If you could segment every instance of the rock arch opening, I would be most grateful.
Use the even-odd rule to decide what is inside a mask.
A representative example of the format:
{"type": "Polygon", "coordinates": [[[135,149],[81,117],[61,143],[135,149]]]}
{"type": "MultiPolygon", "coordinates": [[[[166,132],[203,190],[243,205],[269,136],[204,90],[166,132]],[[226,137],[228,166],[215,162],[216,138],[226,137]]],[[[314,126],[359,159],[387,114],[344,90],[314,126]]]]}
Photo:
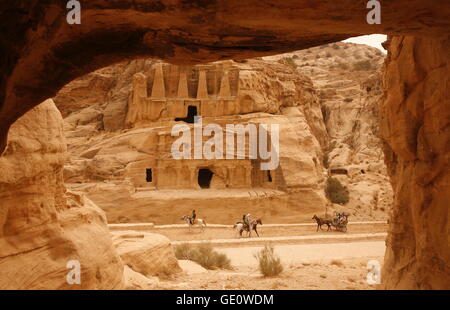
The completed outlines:
{"type": "MultiPolygon", "coordinates": [[[[111,11],[111,3],[95,0],[83,9],[89,22],[77,29],[64,23],[66,7],[40,1],[28,13],[26,1],[19,0],[11,4],[0,6],[1,15],[14,11],[18,14],[14,21],[5,20],[4,40],[0,44],[6,60],[0,63],[0,127],[1,164],[15,162],[13,156],[17,150],[11,147],[5,152],[8,130],[15,121],[47,98],[53,97],[62,86],[78,77],[121,60],[155,56],[180,64],[214,61],[223,58],[248,58],[302,49],[341,40],[357,34],[386,33],[394,36],[388,42],[390,53],[387,60],[384,80],[385,94],[379,110],[382,120],[380,132],[383,138],[384,152],[396,199],[389,231],[383,280],[385,288],[449,288],[449,253],[447,240],[449,179],[448,160],[448,128],[449,110],[446,105],[449,73],[448,55],[450,48],[448,16],[449,2],[433,7],[428,0],[414,0],[414,7],[409,0],[383,2],[383,10],[388,11],[381,25],[369,25],[365,22],[366,6],[357,7],[354,0],[345,0],[337,6],[308,7],[308,1],[270,2],[277,14],[265,2],[253,1],[244,4],[226,0],[215,1],[204,5],[182,3],[183,15],[164,5],[156,7],[136,6],[134,2],[125,0],[111,11]],[[309,18],[299,18],[307,9],[309,18]],[[219,12],[210,19],[210,12],[214,10],[219,12]],[[197,17],[200,23],[192,23],[192,17],[197,17]],[[159,18],[165,22],[148,23],[159,18]],[[228,39],[218,41],[219,36],[228,39]]],[[[62,178],[62,159],[44,155],[41,162],[31,162],[30,167],[42,167],[42,171],[28,169],[28,177],[45,174],[53,184],[36,184],[36,195],[48,202],[42,215],[51,214],[49,218],[35,218],[62,228],[68,233],[49,237],[50,230],[35,234],[37,242],[30,242],[18,252],[12,248],[3,249],[2,259],[7,264],[0,272],[6,273],[5,278],[15,278],[18,288],[29,283],[25,276],[33,270],[14,265],[14,255],[18,257],[34,253],[32,245],[41,244],[43,248],[59,237],[72,245],[71,233],[76,233],[78,227],[67,228],[55,212],[66,212],[62,178]]],[[[116,265],[116,270],[109,265],[97,280],[83,282],[83,288],[117,288],[121,285],[117,271],[124,268],[116,265]]],[[[36,198],[22,195],[20,205],[24,212],[8,212],[0,215],[0,223],[10,223],[7,228],[26,221],[20,215],[29,213],[36,198]]],[[[105,256],[87,258],[88,270],[97,270],[106,261],[118,261],[105,241],[105,256]]],[[[1,175],[2,192],[8,195],[21,186],[20,179],[10,172],[1,175]]],[[[45,283],[50,288],[60,288],[64,280],[41,281],[39,274],[33,283],[45,283]]],[[[115,107],[103,116],[105,124],[116,126],[115,107]]],[[[57,275],[65,269],[48,270],[56,264],[44,261],[43,273],[57,275]]],[[[46,128],[40,125],[35,128],[56,135],[61,128],[46,128]]],[[[63,148],[53,144],[46,149],[62,156],[63,148]]],[[[80,204],[81,198],[71,194],[67,201],[80,204]]],[[[18,207],[16,201],[4,202],[6,209],[18,207]]],[[[99,223],[104,232],[100,237],[108,241],[107,227],[99,223]]],[[[86,149],[84,155],[88,159],[98,150],[86,149]]],[[[39,125],[39,117],[31,117],[29,125],[39,125]]],[[[89,245],[80,243],[72,251],[77,254],[76,248],[88,249],[89,245]]],[[[15,235],[24,240],[28,238],[26,230],[15,235]]],[[[95,176],[101,178],[111,173],[105,169],[95,176]]],[[[86,228],[87,241],[96,233],[86,228]]],[[[97,163],[100,167],[105,159],[99,157],[97,163]]],[[[143,173],[145,166],[133,167],[143,173]]],[[[13,143],[17,136],[13,132],[10,138],[13,143]]],[[[11,288],[4,283],[0,283],[0,288],[11,288]]],[[[37,150],[24,147],[30,154],[37,150]]],[[[369,86],[366,91],[372,93],[375,89],[369,86]]],[[[113,163],[120,166],[119,159],[113,163]]]]}

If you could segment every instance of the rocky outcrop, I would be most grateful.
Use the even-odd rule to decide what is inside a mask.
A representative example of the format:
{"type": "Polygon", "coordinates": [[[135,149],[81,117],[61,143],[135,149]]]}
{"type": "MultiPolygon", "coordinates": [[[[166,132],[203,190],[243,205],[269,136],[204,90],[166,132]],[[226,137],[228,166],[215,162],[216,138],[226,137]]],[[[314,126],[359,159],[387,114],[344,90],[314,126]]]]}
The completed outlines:
{"type": "Polygon", "coordinates": [[[86,130],[102,130],[111,131],[123,129],[127,110],[127,106],[132,87],[132,79],[134,74],[138,72],[148,72],[155,60],[151,59],[145,60],[139,60],[127,61],[95,71],[71,82],[64,86],[53,99],[65,119],[70,115],[70,119],[69,123],[81,126],[85,126],[86,130]]]}
{"type": "Polygon", "coordinates": [[[384,268],[383,281],[386,289],[448,289],[450,285],[449,215],[450,187],[450,116],[449,101],[450,65],[448,56],[450,52],[450,38],[434,39],[407,37],[391,37],[388,44],[389,52],[383,76],[385,90],[383,103],[380,110],[381,122],[381,131],[385,144],[385,158],[395,194],[395,199],[390,220],[390,224],[384,268]]]}
{"type": "Polygon", "coordinates": [[[52,101],[48,100],[29,112],[14,124],[10,131],[8,146],[4,154],[0,158],[0,240],[0,289],[114,289],[122,287],[123,264],[113,248],[104,213],[88,199],[75,193],[66,192],[62,175],[63,165],[67,157],[62,118],[59,112],[52,101]],[[65,279],[70,270],[67,265],[70,260],[78,260],[81,268],[81,284],[69,285],[65,279]]]}
{"type": "Polygon", "coordinates": [[[348,189],[350,200],[345,206],[329,205],[327,210],[330,215],[335,210],[344,210],[350,213],[353,219],[386,219],[393,200],[392,188],[389,182],[383,156],[382,143],[379,137],[378,111],[383,91],[381,85],[381,68],[385,55],[378,49],[366,45],[338,42],[299,51],[264,58],[274,60],[296,67],[301,74],[310,77],[317,92],[326,129],[327,143],[322,143],[323,163],[327,171],[327,176],[337,178],[348,189]]]}
{"type": "Polygon", "coordinates": [[[116,231],[112,233],[113,235],[113,242],[123,262],[134,271],[147,277],[158,276],[166,277],[181,271],[181,269],[176,258],[172,247],[168,238],[161,235],[143,232],[127,231],[116,231]]]}

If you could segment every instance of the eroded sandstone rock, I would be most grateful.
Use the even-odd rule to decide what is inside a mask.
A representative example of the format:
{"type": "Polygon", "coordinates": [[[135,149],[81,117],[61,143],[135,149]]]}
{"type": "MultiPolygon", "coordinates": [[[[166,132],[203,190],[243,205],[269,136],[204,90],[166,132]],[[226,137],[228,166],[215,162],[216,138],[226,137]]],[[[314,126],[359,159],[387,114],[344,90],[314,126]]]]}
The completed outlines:
{"type": "Polygon", "coordinates": [[[395,193],[395,199],[390,220],[390,224],[384,268],[383,281],[386,289],[446,289],[450,287],[449,209],[450,193],[450,112],[449,89],[450,65],[449,61],[450,45],[450,38],[435,39],[407,37],[391,37],[389,45],[389,52],[382,81],[385,88],[384,100],[380,110],[381,122],[381,130],[385,144],[385,158],[395,193]]]}
{"type": "Polygon", "coordinates": [[[125,264],[134,271],[148,277],[157,276],[166,277],[181,271],[179,266],[169,239],[165,236],[151,233],[131,231],[113,231],[113,241],[118,253],[125,264]]]}
{"type": "Polygon", "coordinates": [[[113,289],[122,287],[123,264],[113,248],[104,213],[94,203],[82,196],[65,190],[62,173],[64,163],[67,155],[61,115],[52,101],[48,100],[30,111],[14,124],[9,135],[9,142],[6,151],[0,158],[0,289],[113,289]],[[66,266],[70,260],[78,260],[81,266],[81,285],[69,285],[66,281],[66,276],[70,270],[66,266]]]}

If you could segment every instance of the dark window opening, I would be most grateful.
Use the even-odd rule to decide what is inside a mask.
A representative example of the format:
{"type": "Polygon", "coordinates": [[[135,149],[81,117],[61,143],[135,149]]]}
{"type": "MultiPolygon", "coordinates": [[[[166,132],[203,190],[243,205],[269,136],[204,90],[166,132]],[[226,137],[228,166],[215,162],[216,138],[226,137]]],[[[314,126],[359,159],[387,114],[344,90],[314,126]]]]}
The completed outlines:
{"type": "Polygon", "coordinates": [[[348,173],[346,169],[331,169],[331,174],[336,174],[347,175],[348,173]]]}
{"type": "Polygon", "coordinates": [[[198,183],[201,188],[210,188],[211,181],[214,174],[210,169],[202,168],[203,169],[199,169],[198,176],[198,183]]]}
{"type": "Polygon", "coordinates": [[[152,182],[152,170],[153,169],[149,168],[147,169],[146,170],[146,181],[148,182],[152,182]]]}
{"type": "Polygon", "coordinates": [[[267,178],[268,182],[272,182],[272,177],[270,172],[268,169],[267,174],[267,178]]]}
{"type": "Polygon", "coordinates": [[[175,118],[175,121],[183,121],[187,123],[194,123],[194,117],[198,115],[197,107],[195,106],[188,106],[187,117],[183,118],[175,118]]]}

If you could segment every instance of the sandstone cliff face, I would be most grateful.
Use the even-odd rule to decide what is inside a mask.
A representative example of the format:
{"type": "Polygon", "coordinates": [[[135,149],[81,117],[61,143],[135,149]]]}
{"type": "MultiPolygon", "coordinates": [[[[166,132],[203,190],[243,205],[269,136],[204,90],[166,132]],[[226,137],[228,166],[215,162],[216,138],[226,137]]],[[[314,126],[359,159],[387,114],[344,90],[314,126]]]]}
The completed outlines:
{"type": "Polygon", "coordinates": [[[385,158],[395,193],[395,200],[390,219],[390,225],[384,269],[383,281],[387,289],[448,289],[450,285],[449,213],[450,187],[450,113],[449,90],[450,65],[449,61],[450,45],[450,38],[435,39],[404,37],[391,37],[389,45],[389,52],[383,76],[385,90],[383,103],[380,110],[381,122],[381,131],[385,144],[385,158]]]}
{"type": "MultiPolygon", "coordinates": [[[[178,222],[180,214],[188,213],[194,207],[205,216],[224,222],[233,222],[241,212],[255,212],[276,221],[278,214],[283,220],[292,222],[310,219],[310,213],[324,212],[322,149],[328,142],[318,97],[310,80],[287,65],[255,59],[238,62],[225,62],[209,65],[208,82],[209,102],[214,102],[215,91],[221,99],[226,91],[217,89],[211,75],[223,75],[226,69],[231,83],[227,88],[229,101],[231,93],[235,95],[236,107],[231,106],[231,101],[207,107],[206,103],[201,109],[205,123],[232,124],[270,124],[275,123],[280,125],[280,168],[272,177],[285,193],[273,187],[253,189],[252,185],[242,186],[242,176],[231,177],[218,168],[214,170],[213,189],[238,186],[243,190],[225,192],[218,196],[213,208],[209,207],[216,196],[213,192],[191,194],[187,191],[170,192],[171,201],[166,200],[167,192],[154,190],[153,184],[145,183],[145,169],[155,165],[154,160],[170,159],[171,139],[161,137],[170,134],[176,116],[183,116],[185,107],[181,105],[179,111],[174,108],[178,101],[168,103],[153,114],[140,107],[136,98],[137,94],[143,93],[143,106],[157,107],[162,99],[146,103],[155,92],[155,72],[164,72],[163,94],[175,97],[179,88],[177,73],[181,70],[191,70],[189,76],[189,92],[196,96],[197,86],[191,84],[199,79],[198,67],[182,68],[150,60],[135,61],[131,69],[115,68],[103,69],[73,82],[63,89],[56,99],[59,107],[65,115],[65,130],[71,156],[65,167],[65,178],[70,188],[84,193],[107,212],[108,219],[113,222],[122,221],[168,223],[178,222]],[[74,85],[90,84],[102,71],[114,72],[113,80],[123,79],[120,84],[125,88],[115,87],[108,92],[108,98],[118,98],[117,93],[124,94],[120,99],[112,102],[107,100],[85,108],[92,99],[77,91],[74,85]],[[111,104],[125,107],[125,112],[117,115],[117,130],[103,130],[104,115],[111,104]],[[130,88],[135,82],[129,74],[125,75],[121,71],[134,72],[135,67],[141,69],[139,85],[130,88]],[[81,109],[73,112],[69,102],[79,102],[81,109]],[[295,216],[288,218],[291,208],[296,208],[295,216]],[[231,107],[229,113],[222,109],[225,105],[231,107]],[[178,205],[175,211],[167,212],[173,205],[178,205]],[[63,101],[71,97],[68,104],[63,101]],[[218,110],[210,109],[216,106],[218,110]]],[[[170,188],[183,190],[196,189],[199,185],[188,183],[192,176],[178,175],[183,168],[173,166],[174,172],[165,177],[164,183],[160,174],[157,188],[161,189],[170,188]]],[[[153,171],[154,177],[167,167],[161,166],[153,171]]],[[[167,165],[192,165],[183,161],[174,162],[167,165]]],[[[214,161],[202,163],[210,166],[214,161]]],[[[189,104],[199,104],[194,100],[189,104]]],[[[219,80],[218,87],[224,84],[219,80]]]]}
{"type": "Polygon", "coordinates": [[[375,48],[364,45],[349,43],[338,42],[330,44],[266,58],[289,64],[296,67],[301,74],[309,76],[317,90],[327,135],[327,144],[323,144],[322,151],[327,175],[339,179],[349,190],[350,202],[344,206],[330,205],[328,209],[329,213],[336,209],[344,209],[352,214],[352,219],[386,219],[393,200],[392,188],[389,181],[383,158],[382,143],[379,137],[378,110],[381,102],[382,91],[381,82],[381,67],[385,57],[381,51],[375,48]]]}
{"type": "Polygon", "coordinates": [[[8,146],[5,153],[0,158],[0,246],[0,289],[113,289],[122,287],[123,264],[114,250],[107,226],[104,212],[87,199],[77,194],[66,192],[62,172],[64,163],[67,157],[62,118],[53,101],[49,100],[30,111],[14,124],[10,131],[8,146]],[[70,270],[66,266],[69,260],[78,260],[81,265],[81,285],[67,285],[66,276],[70,270]]]}

